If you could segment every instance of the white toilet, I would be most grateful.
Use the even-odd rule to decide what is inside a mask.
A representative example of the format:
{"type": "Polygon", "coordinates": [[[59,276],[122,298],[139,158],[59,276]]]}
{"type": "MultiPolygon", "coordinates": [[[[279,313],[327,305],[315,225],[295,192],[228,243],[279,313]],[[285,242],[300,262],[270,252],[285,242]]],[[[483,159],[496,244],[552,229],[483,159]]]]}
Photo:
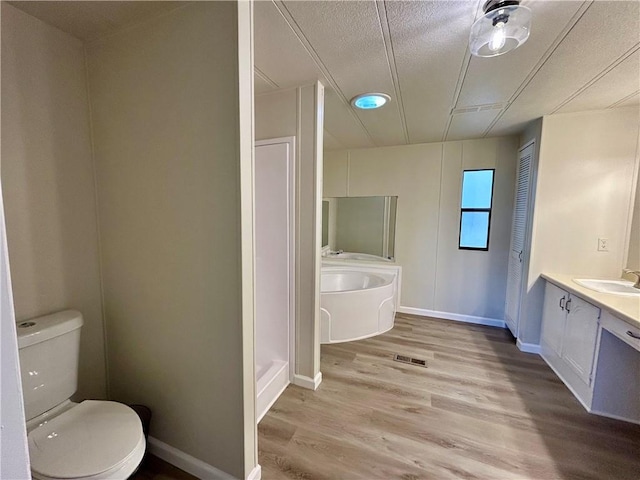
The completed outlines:
{"type": "Polygon", "coordinates": [[[72,402],[68,399],[76,392],[77,384],[80,332],[83,322],[81,312],[68,310],[18,323],[18,341],[32,475],[34,479],[44,480],[57,479],[95,480],[100,479],[126,479],[134,472],[142,460],[145,450],[145,439],[140,419],[132,409],[118,402],[86,400],[78,404],[72,402]]]}

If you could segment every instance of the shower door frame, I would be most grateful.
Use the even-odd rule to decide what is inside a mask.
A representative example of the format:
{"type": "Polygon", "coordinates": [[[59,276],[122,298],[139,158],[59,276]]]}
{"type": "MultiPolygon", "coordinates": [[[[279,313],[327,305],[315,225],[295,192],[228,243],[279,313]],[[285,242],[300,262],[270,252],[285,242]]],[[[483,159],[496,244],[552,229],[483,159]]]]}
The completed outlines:
{"type": "Polygon", "coordinates": [[[296,219],[296,210],[298,194],[297,189],[297,174],[298,170],[297,165],[297,156],[295,136],[289,136],[260,140],[256,140],[253,145],[256,147],[283,144],[287,144],[289,153],[288,158],[289,178],[288,199],[289,213],[288,217],[289,227],[288,237],[289,251],[289,301],[288,310],[289,314],[288,339],[288,345],[289,347],[288,356],[289,383],[293,383],[295,373],[296,353],[296,304],[297,294],[296,255],[297,250],[296,246],[296,234],[297,230],[296,219]]]}

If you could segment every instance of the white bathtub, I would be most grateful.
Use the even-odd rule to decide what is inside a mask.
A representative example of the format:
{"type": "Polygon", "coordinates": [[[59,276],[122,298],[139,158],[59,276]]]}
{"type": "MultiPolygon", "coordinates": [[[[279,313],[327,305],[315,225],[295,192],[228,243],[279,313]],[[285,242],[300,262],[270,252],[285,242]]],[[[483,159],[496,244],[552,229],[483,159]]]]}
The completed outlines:
{"type": "Polygon", "coordinates": [[[392,274],[365,271],[345,268],[323,267],[321,275],[321,343],[336,343],[361,339],[381,334],[393,328],[395,312],[396,275],[392,274]]]}
{"type": "Polygon", "coordinates": [[[325,256],[332,259],[351,260],[362,260],[366,261],[389,262],[394,262],[391,259],[384,257],[370,254],[353,252],[344,252],[340,253],[329,253],[325,256]]]}

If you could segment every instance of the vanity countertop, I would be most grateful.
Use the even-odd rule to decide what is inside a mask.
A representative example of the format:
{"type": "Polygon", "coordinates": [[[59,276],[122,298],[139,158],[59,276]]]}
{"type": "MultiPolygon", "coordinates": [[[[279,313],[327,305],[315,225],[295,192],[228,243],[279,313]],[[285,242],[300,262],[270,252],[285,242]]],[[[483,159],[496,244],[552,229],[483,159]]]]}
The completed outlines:
{"type": "Polygon", "coordinates": [[[547,273],[543,273],[541,276],[548,281],[582,298],[590,303],[608,311],[613,315],[621,319],[635,327],[640,328],[640,297],[624,296],[597,292],[582,286],[573,281],[574,276],[565,274],[547,273]]]}

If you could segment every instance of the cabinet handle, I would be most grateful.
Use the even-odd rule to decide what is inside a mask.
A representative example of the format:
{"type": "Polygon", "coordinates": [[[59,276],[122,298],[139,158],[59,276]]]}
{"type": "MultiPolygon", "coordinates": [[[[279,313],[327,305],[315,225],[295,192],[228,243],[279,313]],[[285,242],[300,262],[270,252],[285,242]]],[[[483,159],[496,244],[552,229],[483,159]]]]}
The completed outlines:
{"type": "Polygon", "coordinates": [[[640,335],[637,335],[635,334],[631,331],[627,331],[626,334],[631,337],[635,339],[640,339],[640,335]]]}
{"type": "Polygon", "coordinates": [[[572,299],[570,298],[566,301],[565,308],[568,313],[570,313],[570,309],[569,307],[572,301],[572,299]]]}
{"type": "Polygon", "coordinates": [[[560,300],[559,303],[560,308],[563,310],[565,309],[564,304],[564,303],[566,299],[564,295],[560,300]]]}

